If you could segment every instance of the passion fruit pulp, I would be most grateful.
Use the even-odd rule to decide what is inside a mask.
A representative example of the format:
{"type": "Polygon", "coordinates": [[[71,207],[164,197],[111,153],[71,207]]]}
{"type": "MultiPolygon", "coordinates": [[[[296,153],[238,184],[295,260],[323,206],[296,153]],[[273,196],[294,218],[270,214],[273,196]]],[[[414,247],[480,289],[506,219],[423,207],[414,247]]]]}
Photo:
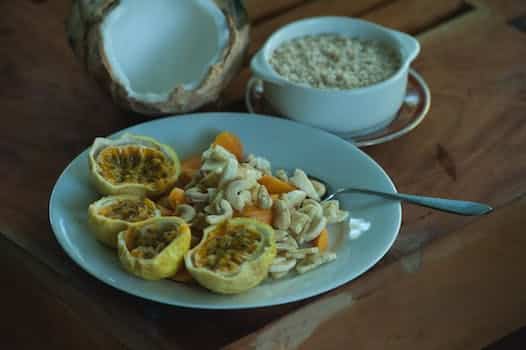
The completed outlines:
{"type": "Polygon", "coordinates": [[[117,195],[104,197],[91,204],[88,209],[88,222],[97,239],[101,242],[113,248],[117,248],[117,234],[121,231],[140,222],[156,217],[162,216],[155,203],[148,199],[143,197],[132,195],[117,195]]]}
{"type": "Polygon", "coordinates": [[[204,236],[200,243],[185,255],[185,264],[187,269],[197,282],[206,288],[218,293],[227,294],[241,293],[256,286],[267,276],[269,268],[275,256],[276,252],[274,237],[274,230],[270,226],[253,219],[241,218],[235,218],[218,225],[208,227],[204,232],[204,236]]]}
{"type": "Polygon", "coordinates": [[[162,144],[152,138],[127,134],[115,140],[103,138],[97,138],[90,150],[89,157],[90,174],[94,184],[99,193],[107,195],[124,194],[132,194],[144,196],[157,196],[169,190],[175,183],[179,175],[181,166],[177,154],[168,145],[162,144]]]}
{"type": "Polygon", "coordinates": [[[174,276],[182,265],[184,257],[190,246],[191,235],[189,226],[181,219],[177,217],[162,217],[151,219],[129,228],[119,233],[118,238],[118,252],[120,261],[125,270],[141,278],[149,280],[157,280],[174,276]]]}

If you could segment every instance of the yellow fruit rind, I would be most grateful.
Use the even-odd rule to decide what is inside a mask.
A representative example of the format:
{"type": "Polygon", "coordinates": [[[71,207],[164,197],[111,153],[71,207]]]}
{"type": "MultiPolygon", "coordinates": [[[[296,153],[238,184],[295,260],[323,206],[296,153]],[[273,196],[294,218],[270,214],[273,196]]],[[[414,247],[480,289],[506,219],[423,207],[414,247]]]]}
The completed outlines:
{"type": "Polygon", "coordinates": [[[187,269],[195,280],[201,285],[208,289],[217,293],[226,294],[232,294],[244,292],[256,286],[268,276],[268,271],[276,254],[276,249],[274,235],[274,231],[272,227],[253,219],[243,218],[235,218],[227,221],[225,224],[208,227],[204,232],[204,236],[200,243],[186,254],[185,259],[185,264],[187,269]],[[194,256],[218,230],[226,230],[227,233],[238,226],[257,232],[261,235],[261,241],[259,246],[250,259],[243,262],[235,273],[229,274],[211,270],[204,266],[196,266],[194,256]]]}
{"type": "Polygon", "coordinates": [[[140,224],[123,231],[118,234],[118,254],[121,264],[125,270],[141,278],[148,280],[157,280],[174,276],[183,263],[184,257],[190,247],[190,242],[191,234],[189,226],[181,219],[177,217],[158,217],[140,223],[140,224]],[[153,228],[160,230],[172,228],[178,226],[178,235],[157,255],[151,259],[147,259],[133,256],[131,252],[133,246],[133,242],[137,236],[140,229],[153,228]]]}
{"type": "Polygon", "coordinates": [[[119,138],[114,140],[105,138],[96,138],[89,152],[88,162],[91,181],[98,192],[103,195],[109,195],[128,194],[151,197],[156,197],[171,189],[177,180],[181,171],[181,165],[178,157],[175,151],[168,145],[159,143],[155,139],[148,137],[129,134],[124,134],[119,138]],[[100,166],[97,162],[97,158],[100,152],[109,147],[116,147],[120,146],[140,146],[161,152],[169,163],[170,171],[170,175],[154,183],[138,183],[126,182],[115,184],[102,176],[100,166]]]}
{"type": "Polygon", "coordinates": [[[110,196],[104,197],[91,204],[88,209],[88,223],[97,240],[112,248],[117,248],[117,236],[119,232],[124,230],[131,226],[134,226],[145,220],[132,222],[121,219],[110,218],[100,214],[101,209],[112,203],[117,202],[122,200],[141,201],[152,210],[152,217],[161,217],[161,212],[152,201],[146,198],[132,195],[119,195],[117,196],[110,196]]]}

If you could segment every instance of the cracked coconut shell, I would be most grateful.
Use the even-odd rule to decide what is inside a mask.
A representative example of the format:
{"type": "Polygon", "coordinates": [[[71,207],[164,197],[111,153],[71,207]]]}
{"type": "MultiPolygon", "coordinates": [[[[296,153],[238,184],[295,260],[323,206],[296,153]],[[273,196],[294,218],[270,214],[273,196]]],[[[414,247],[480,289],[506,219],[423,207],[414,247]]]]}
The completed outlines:
{"type": "MultiPolygon", "coordinates": [[[[221,91],[240,70],[248,46],[249,36],[249,27],[246,11],[241,0],[164,0],[155,2],[132,0],[74,0],[71,14],[67,22],[67,30],[70,43],[74,52],[87,69],[111,95],[116,103],[125,108],[139,113],[152,115],[177,114],[193,111],[217,99],[221,91]],[[169,53],[150,50],[152,40],[165,40],[168,45],[189,45],[194,42],[190,56],[183,59],[174,57],[173,61],[169,53]],[[218,44],[212,58],[207,63],[201,52],[211,45],[215,46],[213,35],[221,36],[225,30],[223,46],[218,44]],[[200,73],[184,82],[177,76],[190,74],[187,65],[193,66],[200,73]],[[174,23],[184,23],[184,35],[197,35],[187,39],[178,30],[174,23]],[[149,79],[154,79],[137,92],[133,85],[142,84],[149,79]],[[163,92],[156,91],[159,83],[154,80],[164,81],[163,92]],[[178,58],[181,69],[172,67],[178,58]],[[133,76],[133,72],[141,71],[138,78],[133,76]],[[139,43],[142,34],[147,35],[143,42],[139,43]],[[129,35],[121,28],[131,28],[129,35]],[[137,36],[136,27],[143,31],[137,36]],[[159,78],[152,78],[156,73],[159,78]]],[[[174,46],[172,52],[176,55],[181,52],[174,46]]],[[[157,42],[157,47],[164,47],[164,42],[157,42]]]]}

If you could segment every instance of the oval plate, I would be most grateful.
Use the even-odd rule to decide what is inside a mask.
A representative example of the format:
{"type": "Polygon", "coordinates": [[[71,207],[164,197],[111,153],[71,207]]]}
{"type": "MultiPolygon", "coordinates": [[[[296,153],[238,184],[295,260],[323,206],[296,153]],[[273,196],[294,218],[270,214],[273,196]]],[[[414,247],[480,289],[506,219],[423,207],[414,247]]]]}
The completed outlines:
{"type": "MultiPolygon", "coordinates": [[[[120,267],[116,252],[98,243],[90,232],[87,221],[87,209],[89,204],[100,197],[89,183],[87,149],[73,160],[63,172],[56,183],[50,198],[50,222],[57,239],[68,255],[85,270],[100,280],[116,288],[137,296],[166,304],[203,309],[236,309],[269,306],[301,300],[328,291],[352,280],[365,272],[380,260],[394,243],[401,224],[401,207],[399,203],[369,196],[357,195],[341,197],[342,206],[351,212],[351,216],[371,221],[371,229],[357,240],[350,240],[342,224],[330,228],[330,249],[336,252],[338,257],[335,261],[302,275],[293,275],[281,280],[268,280],[257,287],[243,294],[227,296],[214,294],[196,285],[188,285],[167,280],[151,282],[139,279],[127,273],[120,267]]],[[[312,175],[323,179],[336,188],[350,185],[373,188],[385,191],[396,192],[395,187],[389,177],[377,163],[355,146],[335,136],[317,129],[290,121],[272,117],[235,113],[205,113],[159,119],[134,126],[120,132],[129,132],[153,137],[172,146],[182,159],[201,152],[206,149],[217,133],[225,129],[239,135],[247,152],[269,158],[274,168],[301,168],[312,175]]]]}

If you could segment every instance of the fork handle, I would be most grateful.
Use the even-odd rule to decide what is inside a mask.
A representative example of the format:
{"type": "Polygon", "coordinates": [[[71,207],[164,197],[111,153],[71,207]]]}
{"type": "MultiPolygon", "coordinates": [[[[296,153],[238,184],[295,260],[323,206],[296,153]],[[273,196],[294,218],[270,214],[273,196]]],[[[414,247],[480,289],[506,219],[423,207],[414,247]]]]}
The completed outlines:
{"type": "Polygon", "coordinates": [[[491,212],[493,208],[485,204],[476,202],[449,199],[423,196],[398,193],[390,193],[358,188],[353,188],[351,189],[344,189],[336,191],[335,195],[338,194],[352,192],[356,192],[376,195],[385,198],[403,201],[414,204],[451,213],[469,216],[483,215],[491,212]]]}

